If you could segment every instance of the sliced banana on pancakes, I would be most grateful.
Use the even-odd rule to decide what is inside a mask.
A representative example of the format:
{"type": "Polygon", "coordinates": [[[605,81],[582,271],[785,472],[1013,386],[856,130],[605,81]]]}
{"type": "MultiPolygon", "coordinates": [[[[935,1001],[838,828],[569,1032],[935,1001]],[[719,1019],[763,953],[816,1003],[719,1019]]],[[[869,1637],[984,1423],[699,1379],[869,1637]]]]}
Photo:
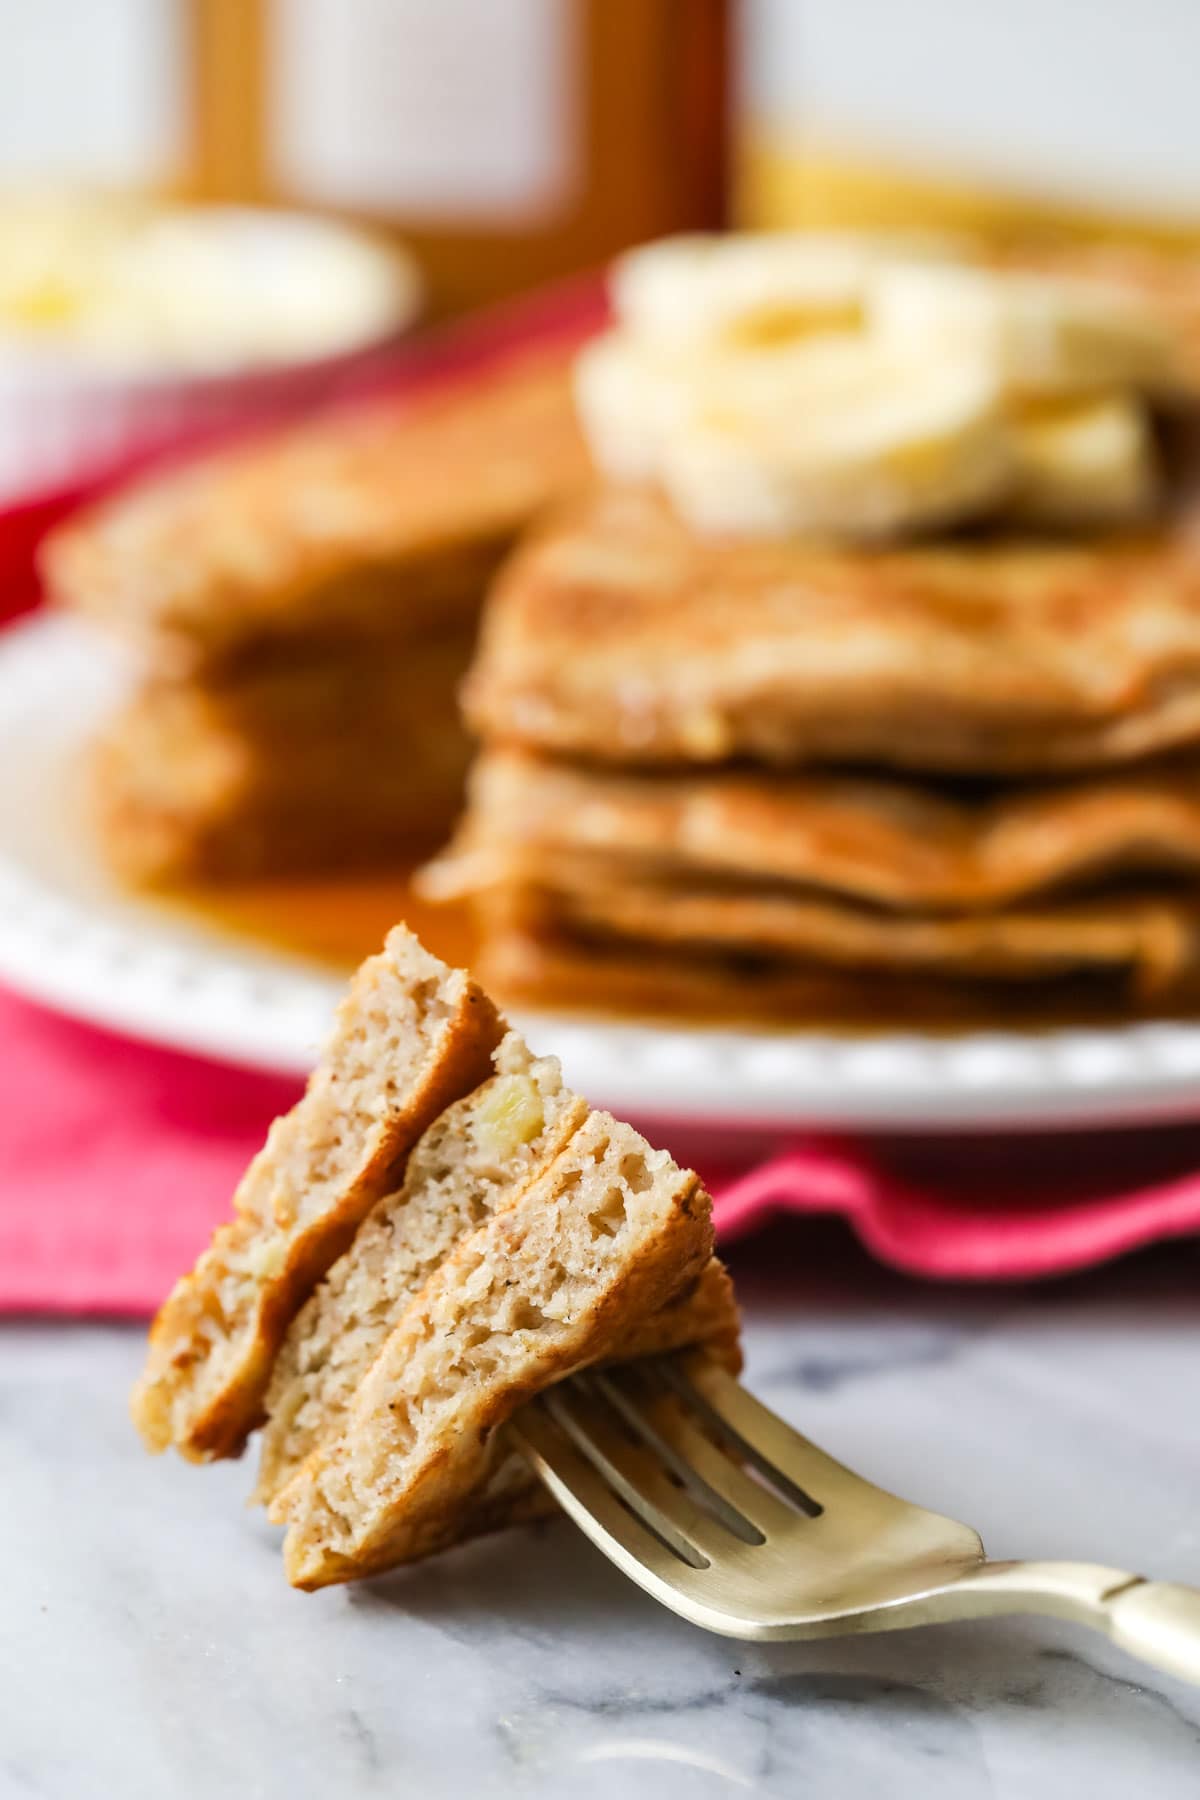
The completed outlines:
{"type": "Polygon", "coordinates": [[[1124,392],[1031,403],[1015,408],[1011,420],[1017,463],[1016,490],[1005,509],[1006,517],[1033,525],[1077,527],[1134,523],[1151,512],[1160,490],[1157,455],[1148,415],[1142,403],[1124,392]]]}
{"type": "Polygon", "coordinates": [[[1143,391],[1167,390],[1175,378],[1173,338],[1161,314],[1137,295],[1102,282],[1056,275],[994,270],[949,263],[898,262],[878,264],[872,272],[866,307],[868,328],[883,341],[952,354],[980,355],[993,361],[1007,390],[1014,394],[1077,394],[1128,386],[1143,391]]]}
{"type": "Polygon", "coordinates": [[[696,377],[695,368],[644,346],[626,332],[612,331],[592,339],[577,356],[574,368],[575,403],[593,458],[600,469],[614,480],[639,483],[654,481],[660,474],[665,441],[687,419],[696,377]]]}
{"type": "Polygon", "coordinates": [[[912,358],[859,338],[810,344],[805,355],[779,359],[784,366],[747,383],[737,396],[713,391],[663,444],[661,482],[680,515],[699,531],[774,536],[828,532],[872,539],[976,514],[995,504],[1013,484],[1013,449],[999,386],[983,364],[912,358]]]}
{"type": "Polygon", "coordinates": [[[611,286],[618,326],[585,348],[575,372],[579,413],[598,464],[614,480],[660,484],[682,516],[699,531],[766,536],[827,533],[871,540],[991,516],[1039,526],[1123,524],[1146,514],[1158,495],[1158,467],[1144,395],[1168,390],[1174,378],[1174,340],[1161,315],[1142,298],[1098,281],[993,269],[965,260],[970,246],[948,240],[845,234],[748,234],[670,239],[627,254],[616,265],[611,286]]]}
{"type": "Polygon", "coordinates": [[[859,328],[871,273],[883,261],[952,255],[959,243],[947,237],[856,233],[768,232],[721,235],[692,234],[667,238],[632,251],[616,260],[609,281],[616,316],[640,343],[674,354],[691,347],[759,347],[787,342],[815,333],[859,328]]]}

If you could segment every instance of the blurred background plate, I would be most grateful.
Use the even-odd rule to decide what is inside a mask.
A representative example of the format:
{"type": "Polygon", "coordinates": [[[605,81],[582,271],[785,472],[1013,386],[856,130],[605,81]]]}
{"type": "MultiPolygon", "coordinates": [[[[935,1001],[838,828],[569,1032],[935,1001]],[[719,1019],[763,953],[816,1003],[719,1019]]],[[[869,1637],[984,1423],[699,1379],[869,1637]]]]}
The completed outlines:
{"type": "MultiPolygon", "coordinates": [[[[0,979],[26,995],[76,1017],[158,1043],[281,1074],[306,1073],[344,983],[340,972],[242,940],[226,928],[119,887],[94,853],[83,820],[82,745],[119,697],[129,676],[118,652],[72,620],[40,617],[9,629],[0,644],[0,890],[0,979]]],[[[1129,1123],[1200,1116],[1200,1024],[1170,1023],[933,1037],[912,1033],[842,1038],[823,1031],[767,1032],[668,1028],[548,1016],[520,1021],[537,1044],[560,1055],[572,1083],[614,1110],[748,1126],[855,1125],[867,1128],[929,1130],[1129,1123]]]]}
{"type": "Polygon", "coordinates": [[[244,206],[154,208],[75,198],[17,197],[0,190],[0,236],[6,248],[0,281],[0,501],[9,506],[90,480],[136,458],[201,436],[310,407],[353,377],[361,379],[388,353],[419,311],[423,287],[410,254],[332,220],[244,206]]]}

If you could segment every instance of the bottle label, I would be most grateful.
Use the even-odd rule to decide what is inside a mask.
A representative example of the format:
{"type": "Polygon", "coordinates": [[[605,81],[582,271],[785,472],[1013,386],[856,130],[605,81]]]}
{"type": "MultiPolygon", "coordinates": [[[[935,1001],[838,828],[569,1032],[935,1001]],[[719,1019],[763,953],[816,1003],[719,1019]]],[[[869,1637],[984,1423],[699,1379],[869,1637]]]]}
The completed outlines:
{"type": "Polygon", "coordinates": [[[317,202],[425,219],[502,225],[541,222],[562,214],[579,177],[580,134],[578,8],[574,0],[362,0],[270,0],[267,151],[275,178],[290,192],[317,202]]]}

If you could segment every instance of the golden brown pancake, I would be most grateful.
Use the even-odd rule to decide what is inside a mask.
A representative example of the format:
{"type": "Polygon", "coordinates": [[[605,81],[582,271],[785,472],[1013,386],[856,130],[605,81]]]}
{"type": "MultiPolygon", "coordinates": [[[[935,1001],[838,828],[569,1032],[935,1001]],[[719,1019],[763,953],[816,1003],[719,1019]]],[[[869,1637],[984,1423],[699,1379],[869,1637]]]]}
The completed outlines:
{"type": "Polygon", "coordinates": [[[311,1588],[372,1574],[443,1545],[448,1522],[472,1505],[492,1471],[491,1438],[525,1399],[578,1368],[623,1356],[638,1330],[699,1281],[712,1256],[711,1202],[700,1181],[611,1115],[592,1111],[561,1151],[476,1229],[461,1237],[404,1311],[363,1377],[332,1442],[320,1444],[279,1496],[271,1516],[289,1526],[284,1548],[285,1571],[294,1585],[311,1588]]]}
{"type": "Polygon", "coordinates": [[[469,818],[457,840],[424,875],[425,890],[434,898],[468,895],[506,884],[534,883],[565,856],[579,868],[589,863],[597,886],[658,880],[679,888],[723,883],[841,896],[902,913],[980,912],[1130,874],[1175,876],[1200,872],[1200,765],[1169,764],[1039,786],[956,791],[908,780],[813,771],[790,774],[735,769],[653,774],[550,761],[520,750],[490,749],[479,756],[471,776],[469,818]]]}
{"type": "Polygon", "coordinates": [[[436,847],[459,810],[471,749],[459,720],[454,696],[471,651],[469,635],[425,636],[393,659],[361,654],[228,673],[214,682],[150,681],[106,728],[97,746],[91,779],[106,857],[122,874],[140,882],[236,878],[337,866],[392,866],[436,847]]]}
{"type": "Polygon", "coordinates": [[[485,585],[525,522],[548,501],[587,478],[587,462],[570,401],[566,348],[508,359],[418,399],[337,413],[140,483],[54,533],[42,559],[51,596],[131,638],[144,658],[141,690],[98,745],[94,785],[102,847],[119,872],[138,881],[203,880],[411,862],[445,836],[458,812],[470,747],[457,715],[456,690],[471,654],[485,585]]]}
{"type": "Polygon", "coordinates": [[[550,500],[588,477],[588,460],[575,422],[568,379],[569,352],[558,348],[515,357],[417,399],[340,412],[140,482],[52,534],[41,561],[50,596],[152,646],[158,666],[189,670],[329,642],[393,640],[474,612],[483,585],[523,526],[550,500]]]}
{"type": "Polygon", "coordinates": [[[735,1373],[740,1368],[739,1321],[729,1275],[714,1258],[710,1199],[696,1175],[566,1088],[554,1059],[535,1059],[465,972],[446,968],[400,926],[357,972],[305,1096],[273,1127],[234,1195],[234,1215],[167,1299],[152,1327],[147,1365],[133,1395],[133,1416],[149,1449],[174,1447],[197,1462],[240,1453],[253,1426],[266,1422],[258,1495],[288,1528],[284,1566],[294,1584],[310,1588],[364,1576],[547,1509],[533,1470],[506,1443],[501,1429],[524,1400],[584,1366],[700,1346],[735,1373]]]}
{"type": "Polygon", "coordinates": [[[1046,971],[1036,980],[955,979],[930,968],[877,968],[869,971],[777,957],[765,953],[663,944],[573,928],[561,914],[527,891],[488,900],[485,944],[475,961],[482,980],[510,1006],[673,1023],[730,1024],[760,1028],[805,1027],[862,1034],[909,1029],[959,1031],[998,1027],[1032,1031],[1051,1024],[1194,1016],[1200,997],[1193,985],[1148,995],[1130,990],[1127,970],[1119,967],[1046,971]]]}
{"type": "Polygon", "coordinates": [[[649,493],[606,489],[566,509],[507,566],[486,609],[481,648],[466,689],[468,720],[488,742],[518,744],[541,752],[652,767],[748,758],[771,764],[839,761],[980,774],[1036,774],[1119,764],[1200,739],[1200,545],[1184,521],[1139,538],[1074,542],[984,538],[871,553],[792,543],[716,542],[695,537],[649,493]]]}
{"type": "Polygon", "coordinates": [[[1200,896],[1143,884],[1073,900],[1030,902],[1002,911],[956,916],[910,916],[782,888],[637,878],[622,871],[607,881],[598,879],[594,862],[565,856],[547,860],[535,883],[505,890],[506,903],[518,915],[567,936],[672,954],[713,954],[763,959],[782,966],[978,983],[1026,983],[1093,975],[1142,996],[1173,995],[1195,988],[1200,971],[1200,896]]]}
{"type": "Polygon", "coordinates": [[[465,973],[442,965],[401,925],[389,932],[383,950],[360,965],[337,1012],[331,1036],[300,1100],[274,1123],[234,1194],[232,1219],[218,1227],[194,1269],[177,1283],[152,1322],[148,1362],[132,1398],[133,1417],[148,1447],[158,1452],[172,1445],[191,1460],[204,1461],[239,1454],[260,1419],[271,1368],[291,1319],[348,1244],[376,1201],[392,1190],[414,1145],[439,1114],[486,1078],[504,1027],[490,1000],[465,973]]]}
{"type": "MultiPolygon", "coordinates": [[[[423,1505],[419,1517],[402,1517],[389,1533],[387,1545],[363,1555],[329,1555],[324,1547],[301,1538],[285,1544],[285,1566],[290,1578],[305,1588],[351,1580],[437,1553],[469,1539],[558,1513],[557,1505],[522,1453],[509,1450],[505,1433],[493,1431],[478,1457],[471,1446],[452,1439],[433,1503],[423,1505]]],[[[740,1318],[729,1274],[717,1257],[711,1257],[696,1282],[656,1312],[634,1317],[633,1308],[611,1334],[619,1340],[601,1363],[623,1363],[697,1347],[735,1375],[741,1371],[740,1318]]],[[[285,1490],[275,1511],[284,1520],[286,1504],[307,1509],[309,1472],[320,1459],[316,1458],[298,1477],[293,1491],[285,1490]]]]}
{"type": "MultiPolygon", "coordinates": [[[[588,1105],[564,1086],[554,1059],[535,1059],[515,1033],[509,1033],[494,1055],[496,1075],[436,1119],[408,1160],[403,1186],[376,1204],[349,1247],[292,1322],[277,1358],[268,1392],[255,1499],[285,1517],[289,1508],[285,1490],[345,1432],[359,1387],[396,1326],[461,1240],[505,1207],[558,1156],[589,1117],[588,1105]]],[[[695,1283],[653,1316],[633,1321],[621,1348],[621,1360],[701,1342],[735,1373],[740,1365],[737,1310],[728,1274],[714,1257],[695,1283]]],[[[422,1530],[421,1552],[546,1509],[537,1503],[541,1485],[523,1458],[500,1455],[488,1474],[422,1530]]]]}

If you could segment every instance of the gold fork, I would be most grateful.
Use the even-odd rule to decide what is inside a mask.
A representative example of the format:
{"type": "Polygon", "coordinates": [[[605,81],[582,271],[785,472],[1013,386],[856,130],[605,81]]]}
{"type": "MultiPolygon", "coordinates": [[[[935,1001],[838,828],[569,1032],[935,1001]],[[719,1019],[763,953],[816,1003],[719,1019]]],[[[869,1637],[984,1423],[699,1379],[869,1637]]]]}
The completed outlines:
{"type": "Polygon", "coordinates": [[[980,1537],[968,1527],[894,1497],[838,1463],[775,1416],[723,1370],[696,1353],[575,1375],[526,1405],[508,1427],[548,1488],[587,1535],[631,1579],[694,1624],[731,1637],[766,1641],[876,1631],[1003,1613],[1049,1613],[1097,1628],[1127,1652],[1174,1675],[1200,1683],[1200,1590],[1086,1563],[987,1561],[980,1537]]]}

